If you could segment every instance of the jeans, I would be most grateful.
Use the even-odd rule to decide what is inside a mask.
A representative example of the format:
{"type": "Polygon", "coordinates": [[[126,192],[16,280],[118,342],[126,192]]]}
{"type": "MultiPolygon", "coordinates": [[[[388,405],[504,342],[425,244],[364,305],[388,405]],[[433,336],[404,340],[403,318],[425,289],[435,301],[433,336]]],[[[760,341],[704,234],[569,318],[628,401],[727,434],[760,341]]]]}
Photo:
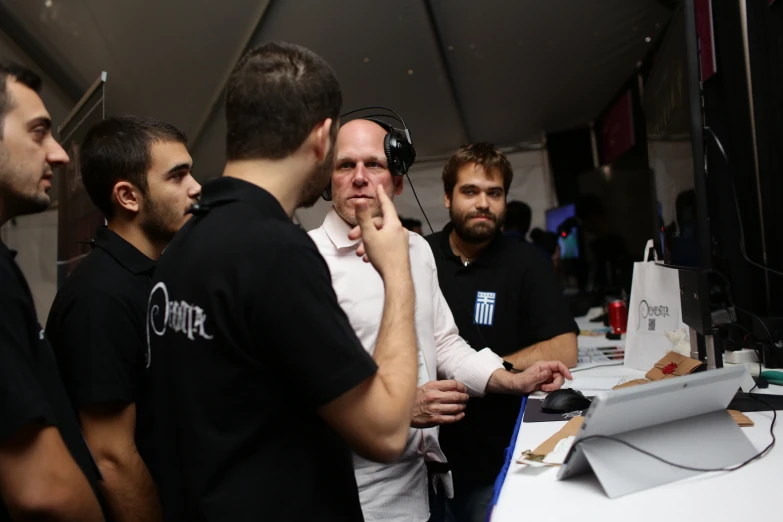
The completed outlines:
{"type": "Polygon", "coordinates": [[[488,509],[492,500],[494,487],[493,485],[474,488],[452,498],[446,501],[446,522],[486,522],[488,513],[488,509]]]}

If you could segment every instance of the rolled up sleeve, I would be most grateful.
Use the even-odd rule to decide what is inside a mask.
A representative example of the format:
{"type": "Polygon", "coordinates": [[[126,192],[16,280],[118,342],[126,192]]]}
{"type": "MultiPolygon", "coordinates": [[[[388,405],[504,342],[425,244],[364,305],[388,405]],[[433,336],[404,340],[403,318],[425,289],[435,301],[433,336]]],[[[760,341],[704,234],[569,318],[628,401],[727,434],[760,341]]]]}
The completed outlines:
{"type": "Polygon", "coordinates": [[[488,382],[492,374],[497,370],[503,368],[503,359],[486,346],[478,351],[469,345],[460,335],[451,311],[439,287],[437,273],[433,263],[433,277],[434,329],[438,374],[438,378],[455,380],[463,383],[468,390],[468,395],[482,397],[485,393],[488,382]]]}

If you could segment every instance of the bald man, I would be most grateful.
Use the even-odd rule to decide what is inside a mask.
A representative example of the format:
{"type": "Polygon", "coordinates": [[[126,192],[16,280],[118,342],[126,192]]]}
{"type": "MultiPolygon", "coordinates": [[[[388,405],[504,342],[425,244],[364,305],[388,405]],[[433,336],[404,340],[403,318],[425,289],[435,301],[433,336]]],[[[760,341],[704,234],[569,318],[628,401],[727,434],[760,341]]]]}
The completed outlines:
{"type": "MultiPolygon", "coordinates": [[[[502,359],[488,348],[474,350],[459,335],[450,310],[440,290],[434,258],[428,243],[418,234],[409,231],[410,260],[416,299],[415,320],[419,359],[418,388],[413,408],[407,446],[401,457],[393,464],[378,464],[354,455],[354,469],[365,519],[401,522],[422,522],[441,519],[443,499],[454,495],[447,461],[438,444],[438,425],[461,421],[470,396],[481,397],[487,392],[523,395],[541,389],[549,391],[559,388],[564,376],[570,378],[567,368],[559,362],[540,362],[522,373],[512,374],[504,369],[502,359]]],[[[321,227],[309,233],[329,266],[338,300],[365,349],[372,354],[379,332],[384,300],[383,282],[371,265],[363,261],[358,241],[349,240],[348,233],[358,223],[355,208],[358,201],[367,201],[375,216],[382,214],[376,195],[379,185],[392,200],[403,191],[402,176],[392,176],[384,149],[385,128],[370,120],[354,120],[342,126],[338,135],[335,167],[331,184],[333,204],[321,227]]]]}

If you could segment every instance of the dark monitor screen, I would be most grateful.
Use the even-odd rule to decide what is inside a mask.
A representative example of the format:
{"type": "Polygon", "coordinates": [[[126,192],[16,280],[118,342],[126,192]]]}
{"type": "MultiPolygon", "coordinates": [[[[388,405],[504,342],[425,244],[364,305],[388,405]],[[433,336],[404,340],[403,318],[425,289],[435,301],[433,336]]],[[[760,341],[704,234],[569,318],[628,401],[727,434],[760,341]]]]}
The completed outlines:
{"type": "Polygon", "coordinates": [[[698,141],[702,139],[700,128],[694,133],[691,121],[691,111],[694,98],[698,101],[700,93],[691,93],[689,87],[689,64],[686,50],[688,34],[684,9],[680,7],[674,12],[673,17],[659,48],[654,52],[654,63],[645,79],[644,96],[642,102],[645,115],[649,165],[654,174],[656,206],[653,238],[659,259],[676,266],[699,266],[698,227],[694,173],[696,169],[693,152],[694,140],[698,141]]]}
{"type": "Polygon", "coordinates": [[[558,238],[558,244],[560,248],[560,259],[579,259],[579,254],[578,230],[575,222],[572,226],[560,227],[568,220],[575,217],[576,213],[574,204],[571,204],[547,210],[545,214],[547,231],[557,234],[558,238]]]}

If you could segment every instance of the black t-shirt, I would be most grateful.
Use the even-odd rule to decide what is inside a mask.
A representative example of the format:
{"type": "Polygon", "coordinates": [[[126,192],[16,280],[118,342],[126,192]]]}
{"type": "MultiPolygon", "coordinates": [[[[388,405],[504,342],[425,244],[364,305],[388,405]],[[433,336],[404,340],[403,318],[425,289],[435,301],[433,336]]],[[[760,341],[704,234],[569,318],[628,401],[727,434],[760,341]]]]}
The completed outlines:
{"type": "Polygon", "coordinates": [[[327,266],[307,234],[291,222],[276,199],[258,186],[233,178],[219,178],[204,185],[199,211],[179,232],[159,260],[149,303],[150,375],[157,421],[155,431],[161,461],[157,480],[167,522],[288,520],[293,521],[361,521],[362,516],[350,449],[316,412],[321,407],[374,374],[378,368],[355,335],[335,296],[327,266]]]}
{"type": "MultiPolygon", "coordinates": [[[[32,295],[23,274],[13,259],[13,254],[0,240],[0,441],[6,441],[28,422],[57,427],[64,442],[74,460],[84,473],[106,513],[105,505],[98,489],[99,472],[85,443],[76,418],[59,375],[55,358],[47,338],[38,321],[32,295]]],[[[10,515],[0,498],[0,521],[11,521],[10,515]]]]}
{"type": "MultiPolygon", "coordinates": [[[[466,267],[451,250],[449,238],[453,226],[450,222],[442,231],[427,237],[435,257],[441,290],[452,312],[461,336],[477,349],[488,347],[503,357],[537,343],[569,332],[578,333],[578,328],[570,312],[568,304],[555,278],[551,264],[531,245],[498,233],[488,247],[466,267]]],[[[481,399],[471,399],[467,406],[465,418],[458,423],[442,426],[440,430],[441,445],[452,467],[456,494],[462,489],[491,485],[503,465],[505,448],[509,445],[520,406],[520,399],[514,396],[490,394],[481,399]]]]}
{"type": "Polygon", "coordinates": [[[146,311],[155,262],[108,228],[98,228],[90,253],[69,276],[58,290],[47,320],[46,333],[53,346],[63,381],[74,408],[79,410],[87,406],[112,403],[123,404],[136,403],[136,443],[141,457],[145,460],[150,450],[147,436],[152,422],[147,406],[146,388],[143,383],[147,352],[146,331],[146,311]]]}

